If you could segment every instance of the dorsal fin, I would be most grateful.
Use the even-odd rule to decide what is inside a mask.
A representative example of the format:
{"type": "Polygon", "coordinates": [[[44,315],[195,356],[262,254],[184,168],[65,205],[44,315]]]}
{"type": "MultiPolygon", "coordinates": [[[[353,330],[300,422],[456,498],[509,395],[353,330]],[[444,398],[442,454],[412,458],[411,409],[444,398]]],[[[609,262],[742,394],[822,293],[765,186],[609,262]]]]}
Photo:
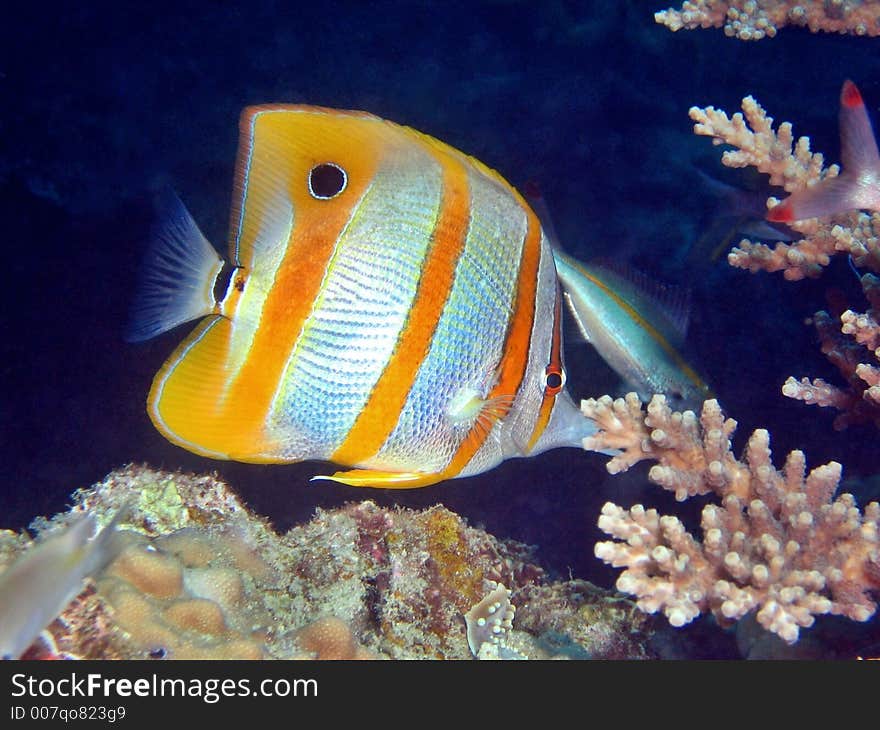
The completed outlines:
{"type": "Polygon", "coordinates": [[[687,287],[660,282],[644,272],[625,264],[603,260],[599,260],[586,267],[605,282],[620,296],[627,301],[644,317],[662,332],[676,347],[683,342],[688,330],[691,307],[691,290],[687,287]]]}

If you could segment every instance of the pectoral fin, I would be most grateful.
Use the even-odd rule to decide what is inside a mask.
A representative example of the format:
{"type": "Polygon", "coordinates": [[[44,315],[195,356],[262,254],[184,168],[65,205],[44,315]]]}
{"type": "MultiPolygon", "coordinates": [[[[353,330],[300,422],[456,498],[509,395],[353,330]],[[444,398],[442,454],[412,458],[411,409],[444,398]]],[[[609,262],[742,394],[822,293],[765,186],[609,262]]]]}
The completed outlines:
{"type": "Polygon", "coordinates": [[[442,481],[444,477],[441,473],[419,472],[395,472],[364,469],[353,469],[353,470],[337,472],[331,475],[319,475],[312,477],[310,481],[321,480],[332,481],[355,487],[369,487],[391,489],[404,489],[428,486],[442,481]]]}

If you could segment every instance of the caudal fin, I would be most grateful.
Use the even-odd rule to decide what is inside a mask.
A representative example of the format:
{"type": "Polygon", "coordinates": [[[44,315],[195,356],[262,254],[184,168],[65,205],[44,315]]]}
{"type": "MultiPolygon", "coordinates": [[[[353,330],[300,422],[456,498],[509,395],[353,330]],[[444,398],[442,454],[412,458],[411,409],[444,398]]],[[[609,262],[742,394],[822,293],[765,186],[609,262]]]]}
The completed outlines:
{"type": "Polygon", "coordinates": [[[785,223],[859,209],[880,210],[880,158],[876,141],[862,96],[854,83],[846,80],[841,90],[839,120],[841,147],[842,171],[837,177],[828,178],[817,184],[796,192],[769,210],[766,217],[771,222],[785,223]]]}
{"type": "Polygon", "coordinates": [[[215,309],[214,288],[216,280],[225,263],[203,234],[178,197],[170,193],[160,204],[160,221],[153,232],[151,242],[141,266],[140,275],[126,330],[126,339],[131,342],[144,341],[171,329],[180,324],[209,314],[215,309]]]}

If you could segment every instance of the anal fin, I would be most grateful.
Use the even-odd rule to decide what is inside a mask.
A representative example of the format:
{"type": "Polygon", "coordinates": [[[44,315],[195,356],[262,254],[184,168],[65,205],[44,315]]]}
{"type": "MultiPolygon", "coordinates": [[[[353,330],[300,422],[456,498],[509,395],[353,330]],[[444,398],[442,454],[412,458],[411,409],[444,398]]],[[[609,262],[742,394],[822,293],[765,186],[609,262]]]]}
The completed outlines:
{"type": "Polygon", "coordinates": [[[355,487],[368,487],[390,489],[404,489],[424,487],[441,482],[445,478],[441,473],[421,472],[395,472],[366,469],[353,469],[348,471],[340,471],[330,475],[319,475],[312,477],[310,481],[322,480],[331,481],[355,487]]]}

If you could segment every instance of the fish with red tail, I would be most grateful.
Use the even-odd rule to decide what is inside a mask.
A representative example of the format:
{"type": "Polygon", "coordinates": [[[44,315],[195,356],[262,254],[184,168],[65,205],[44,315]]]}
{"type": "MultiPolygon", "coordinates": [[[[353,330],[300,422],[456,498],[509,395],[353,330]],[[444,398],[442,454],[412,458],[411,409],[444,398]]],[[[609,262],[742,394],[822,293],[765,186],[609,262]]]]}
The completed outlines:
{"type": "Polygon", "coordinates": [[[880,154],[867,110],[860,92],[852,81],[846,80],[842,87],[840,97],[839,124],[842,170],[836,177],[827,177],[816,184],[793,193],[778,204],[768,210],[766,217],[771,222],[786,223],[860,209],[880,211],[880,154]]]}

